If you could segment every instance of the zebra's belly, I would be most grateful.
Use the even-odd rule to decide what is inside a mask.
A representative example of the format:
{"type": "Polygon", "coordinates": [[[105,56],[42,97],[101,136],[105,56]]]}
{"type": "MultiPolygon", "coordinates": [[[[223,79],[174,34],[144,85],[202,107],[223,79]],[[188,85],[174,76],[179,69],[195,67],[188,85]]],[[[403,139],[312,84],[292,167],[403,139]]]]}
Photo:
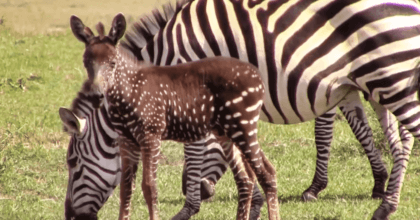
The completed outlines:
{"type": "Polygon", "coordinates": [[[300,89],[296,95],[296,106],[293,108],[291,101],[293,97],[287,94],[285,91],[278,88],[278,105],[276,108],[275,102],[268,92],[265,93],[264,106],[266,108],[261,111],[260,119],[264,121],[271,122],[277,124],[294,124],[312,120],[335,107],[347,94],[350,90],[357,89],[350,83],[337,82],[333,85],[327,85],[321,86],[315,91],[307,91],[304,86],[300,89]],[[313,102],[310,101],[309,96],[315,93],[315,98],[313,102]]]}

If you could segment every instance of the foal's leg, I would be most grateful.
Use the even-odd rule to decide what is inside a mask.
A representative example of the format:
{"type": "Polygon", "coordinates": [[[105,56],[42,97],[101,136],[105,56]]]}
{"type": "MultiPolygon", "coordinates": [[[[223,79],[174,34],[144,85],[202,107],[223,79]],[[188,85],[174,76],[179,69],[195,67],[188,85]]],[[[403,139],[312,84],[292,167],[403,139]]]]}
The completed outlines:
{"type": "Polygon", "coordinates": [[[120,188],[120,205],[119,220],[129,219],[130,211],[131,199],[133,187],[135,183],[135,179],[139,161],[140,153],[137,146],[135,146],[131,143],[127,142],[123,140],[119,140],[120,152],[121,156],[122,170],[120,188]]]}
{"type": "MultiPolygon", "coordinates": [[[[379,104],[373,101],[370,102],[374,108],[386,137],[387,137],[390,149],[394,159],[394,164],[391,173],[387,189],[382,203],[373,215],[373,219],[387,219],[391,213],[395,212],[398,206],[401,189],[409,158],[414,141],[413,135],[407,131],[407,129],[403,126],[398,126],[398,121],[403,122],[407,122],[403,125],[411,127],[411,131],[417,133],[417,139],[419,136],[419,131],[416,126],[410,125],[410,120],[397,119],[392,113],[379,104]]],[[[417,111],[420,107],[417,103],[417,111]]]]}
{"type": "MultiPolygon", "coordinates": [[[[280,219],[278,207],[277,187],[276,172],[274,167],[266,158],[259,145],[257,137],[257,122],[258,116],[255,111],[248,111],[243,113],[243,117],[239,120],[242,120],[242,123],[236,124],[236,128],[230,125],[230,129],[226,133],[229,138],[239,147],[256,176],[266,196],[267,206],[268,207],[269,219],[280,219]],[[247,123],[241,119],[252,119],[247,121],[247,123]]],[[[225,156],[229,158],[229,155],[225,156]]]]}
{"type": "Polygon", "coordinates": [[[151,220],[159,219],[157,205],[157,189],[156,178],[157,180],[156,172],[157,174],[158,157],[160,153],[160,139],[151,135],[143,139],[143,140],[140,144],[142,160],[143,168],[143,172],[142,189],[146,202],[148,206],[149,214],[151,220]]]}
{"type": "Polygon", "coordinates": [[[222,143],[222,147],[228,163],[232,171],[237,186],[238,192],[238,200],[237,219],[249,219],[253,188],[255,183],[255,175],[248,163],[244,160],[242,152],[225,136],[218,136],[217,138],[220,143],[222,143]]]}

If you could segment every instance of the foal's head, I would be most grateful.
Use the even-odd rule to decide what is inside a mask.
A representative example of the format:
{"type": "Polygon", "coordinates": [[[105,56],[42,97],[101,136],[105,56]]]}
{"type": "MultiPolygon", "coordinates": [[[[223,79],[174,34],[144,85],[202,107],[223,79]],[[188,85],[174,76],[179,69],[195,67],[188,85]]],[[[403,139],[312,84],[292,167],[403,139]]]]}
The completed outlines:
{"type": "Polygon", "coordinates": [[[98,23],[96,26],[99,36],[94,36],[94,35],[90,28],[85,26],[79,18],[73,15],[70,20],[71,28],[74,35],[78,40],[85,43],[86,48],[84,53],[83,58],[84,65],[87,70],[89,79],[93,81],[97,75],[98,77],[98,72],[106,68],[112,68],[115,64],[114,58],[116,54],[116,46],[119,40],[124,34],[126,27],[126,21],[122,13],[115,15],[112,24],[112,26],[108,34],[109,35],[104,35],[104,27],[102,23],[98,23]]]}

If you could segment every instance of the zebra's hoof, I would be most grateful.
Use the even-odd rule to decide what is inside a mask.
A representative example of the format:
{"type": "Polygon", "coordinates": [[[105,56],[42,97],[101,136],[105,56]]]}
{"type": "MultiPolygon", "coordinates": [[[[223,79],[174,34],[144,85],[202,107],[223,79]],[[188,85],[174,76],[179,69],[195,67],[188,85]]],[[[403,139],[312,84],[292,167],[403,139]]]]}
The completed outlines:
{"type": "Polygon", "coordinates": [[[389,215],[385,213],[381,212],[383,213],[379,213],[378,210],[374,213],[374,214],[372,218],[372,220],[389,220],[389,215]]]}
{"type": "Polygon", "coordinates": [[[316,195],[309,191],[305,191],[302,196],[302,201],[306,202],[315,201],[317,200],[317,195],[316,195]]]}
{"type": "Polygon", "coordinates": [[[215,186],[213,182],[209,181],[206,179],[202,179],[201,184],[201,200],[208,200],[212,198],[215,194],[215,186]]]}
{"type": "Polygon", "coordinates": [[[254,207],[254,209],[251,208],[249,220],[260,220],[260,211],[261,207],[254,207]]]}
{"type": "Polygon", "coordinates": [[[386,201],[384,200],[380,206],[378,208],[373,215],[372,220],[389,220],[390,215],[394,212],[396,211],[396,206],[392,205],[386,201]]]}

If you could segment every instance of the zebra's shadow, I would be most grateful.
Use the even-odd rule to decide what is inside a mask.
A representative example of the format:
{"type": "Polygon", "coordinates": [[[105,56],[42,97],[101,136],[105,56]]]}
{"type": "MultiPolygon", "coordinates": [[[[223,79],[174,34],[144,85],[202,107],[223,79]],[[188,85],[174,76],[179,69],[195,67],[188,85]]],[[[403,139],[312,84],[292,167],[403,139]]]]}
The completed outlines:
{"type": "MultiPolygon", "coordinates": [[[[347,200],[356,200],[360,201],[365,200],[373,200],[370,194],[348,194],[344,193],[342,194],[334,194],[320,195],[317,200],[312,201],[310,202],[324,201],[328,201],[347,200]]],[[[305,203],[302,199],[302,195],[291,195],[286,197],[280,196],[278,198],[280,203],[296,202],[300,202],[305,203]]]]}

